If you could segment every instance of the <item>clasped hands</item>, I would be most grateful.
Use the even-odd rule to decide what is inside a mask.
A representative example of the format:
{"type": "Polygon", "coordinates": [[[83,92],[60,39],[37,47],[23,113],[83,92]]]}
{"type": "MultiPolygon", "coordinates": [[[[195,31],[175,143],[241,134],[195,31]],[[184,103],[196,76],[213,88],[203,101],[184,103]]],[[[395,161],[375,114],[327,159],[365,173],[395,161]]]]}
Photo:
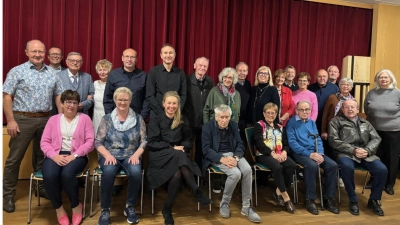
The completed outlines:
{"type": "Polygon", "coordinates": [[[312,159],[319,165],[324,162],[324,158],[323,155],[322,155],[318,153],[314,152],[310,154],[310,158],[312,159]]]}
{"type": "Polygon", "coordinates": [[[354,155],[358,158],[362,159],[367,157],[368,155],[368,151],[364,149],[360,148],[356,148],[355,150],[354,148],[353,155],[354,155]]]}
{"type": "Polygon", "coordinates": [[[287,154],[286,151],[282,151],[282,153],[280,154],[276,154],[275,152],[271,152],[271,157],[272,157],[278,161],[280,163],[284,162],[284,160],[285,162],[287,158],[287,154]]]}
{"type": "Polygon", "coordinates": [[[52,160],[58,165],[60,166],[64,166],[68,164],[72,161],[75,160],[75,156],[71,155],[57,155],[55,156],[54,156],[52,160]]]}
{"type": "Polygon", "coordinates": [[[229,169],[237,166],[237,162],[235,157],[229,156],[227,157],[222,157],[220,161],[223,165],[227,166],[229,169]]]}

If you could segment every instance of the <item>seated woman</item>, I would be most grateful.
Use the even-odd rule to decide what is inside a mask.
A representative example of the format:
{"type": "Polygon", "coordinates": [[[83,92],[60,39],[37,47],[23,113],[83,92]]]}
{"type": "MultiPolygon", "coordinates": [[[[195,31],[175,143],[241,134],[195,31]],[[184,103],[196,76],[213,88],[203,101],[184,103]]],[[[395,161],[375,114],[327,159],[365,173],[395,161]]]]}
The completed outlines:
{"type": "Polygon", "coordinates": [[[256,123],[254,127],[254,133],[256,152],[256,160],[271,169],[274,182],[277,186],[276,191],[273,192],[273,197],[277,204],[280,205],[285,206],[288,212],[293,213],[297,210],[296,209],[287,192],[287,187],[291,186],[292,178],[296,168],[296,163],[291,158],[286,155],[289,148],[286,137],[286,135],[274,120],[278,113],[278,107],[273,103],[268,103],[263,108],[263,112],[265,120],[261,120],[256,123]]]}
{"type": "Polygon", "coordinates": [[[132,99],[132,92],[127,87],[120,87],[114,93],[113,97],[116,107],[110,114],[103,116],[98,129],[95,142],[95,146],[99,154],[99,165],[102,170],[101,181],[101,205],[102,211],[98,223],[100,225],[106,225],[110,224],[110,213],[111,199],[115,177],[119,170],[124,170],[128,179],[128,184],[126,206],[124,213],[129,224],[140,222],[134,208],[141,185],[142,176],[141,157],[147,144],[146,135],[146,125],[140,114],[136,113],[129,107],[132,99]]]}
{"type": "Polygon", "coordinates": [[[199,168],[189,157],[189,152],[192,147],[192,134],[190,126],[187,119],[181,115],[180,106],[180,98],[176,91],[169,91],[164,94],[163,101],[163,106],[165,112],[150,120],[149,126],[148,139],[148,144],[150,148],[148,155],[147,180],[148,180],[150,189],[153,190],[165,183],[169,181],[168,188],[168,196],[162,211],[165,222],[165,224],[175,224],[171,212],[172,204],[181,186],[182,179],[185,179],[186,183],[193,189],[195,199],[203,205],[211,204],[211,200],[205,196],[195,182],[194,175],[201,176],[201,172],[199,168]]]}
{"type": "Polygon", "coordinates": [[[58,221],[60,225],[69,225],[70,223],[68,216],[63,206],[62,201],[61,190],[65,191],[71,201],[72,213],[72,224],[77,225],[81,223],[82,219],[82,205],[79,201],[79,187],[76,175],[82,171],[86,167],[88,160],[87,154],[94,149],[94,131],[92,122],[89,116],[82,113],[78,113],[78,106],[80,99],[79,93],[71,90],[66,90],[61,95],[61,102],[63,113],[52,116],[47,123],[42,136],[41,143],[41,148],[44,153],[45,157],[42,168],[45,189],[50,198],[52,205],[56,210],[58,221]]]}

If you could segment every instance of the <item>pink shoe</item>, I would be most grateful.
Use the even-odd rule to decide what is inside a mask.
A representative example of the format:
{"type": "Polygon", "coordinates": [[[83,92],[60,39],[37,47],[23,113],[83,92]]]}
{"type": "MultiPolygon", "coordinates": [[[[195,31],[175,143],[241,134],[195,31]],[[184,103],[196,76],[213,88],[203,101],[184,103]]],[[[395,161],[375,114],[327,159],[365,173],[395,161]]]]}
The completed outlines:
{"type": "Polygon", "coordinates": [[[67,214],[65,214],[61,216],[58,218],[58,223],[61,225],[70,225],[70,222],[68,217],[67,214]]]}
{"type": "Polygon", "coordinates": [[[83,208],[81,203],[79,203],[80,211],[80,213],[73,213],[72,216],[72,225],[79,225],[82,221],[82,216],[83,208]]]}

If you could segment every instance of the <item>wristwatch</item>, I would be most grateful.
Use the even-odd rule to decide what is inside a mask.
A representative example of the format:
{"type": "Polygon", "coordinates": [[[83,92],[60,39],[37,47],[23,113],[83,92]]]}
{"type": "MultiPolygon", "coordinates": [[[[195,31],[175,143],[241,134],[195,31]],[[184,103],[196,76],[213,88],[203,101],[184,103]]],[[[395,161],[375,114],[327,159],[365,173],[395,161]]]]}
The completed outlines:
{"type": "Polygon", "coordinates": [[[76,158],[80,157],[76,154],[76,153],[72,155],[76,158]]]}
{"type": "Polygon", "coordinates": [[[240,160],[240,158],[239,157],[235,157],[237,162],[241,161],[240,160]]]}

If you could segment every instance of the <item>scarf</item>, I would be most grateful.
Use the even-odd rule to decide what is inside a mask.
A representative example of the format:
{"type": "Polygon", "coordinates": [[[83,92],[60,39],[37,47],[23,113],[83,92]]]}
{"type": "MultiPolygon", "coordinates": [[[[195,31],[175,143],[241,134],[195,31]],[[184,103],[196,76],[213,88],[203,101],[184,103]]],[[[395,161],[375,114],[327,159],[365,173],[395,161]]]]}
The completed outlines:
{"type": "Polygon", "coordinates": [[[111,117],[113,124],[113,125],[115,128],[117,130],[121,132],[126,131],[129,129],[133,128],[136,124],[136,115],[134,111],[130,108],[129,109],[128,115],[125,121],[122,124],[121,122],[118,118],[117,113],[117,108],[116,108],[112,111],[111,116],[111,117]]]}
{"type": "Polygon", "coordinates": [[[352,99],[354,100],[354,98],[349,92],[349,95],[348,96],[344,96],[339,92],[335,94],[337,95],[336,96],[339,100],[338,104],[336,105],[335,110],[334,116],[336,116],[341,108],[342,105],[344,101],[352,99]]]}
{"type": "Polygon", "coordinates": [[[232,112],[232,114],[231,119],[234,119],[234,115],[235,105],[234,101],[235,91],[235,86],[233,85],[228,89],[222,84],[224,83],[218,83],[217,85],[220,92],[223,95],[227,98],[227,100],[226,104],[231,108],[232,112]]]}

